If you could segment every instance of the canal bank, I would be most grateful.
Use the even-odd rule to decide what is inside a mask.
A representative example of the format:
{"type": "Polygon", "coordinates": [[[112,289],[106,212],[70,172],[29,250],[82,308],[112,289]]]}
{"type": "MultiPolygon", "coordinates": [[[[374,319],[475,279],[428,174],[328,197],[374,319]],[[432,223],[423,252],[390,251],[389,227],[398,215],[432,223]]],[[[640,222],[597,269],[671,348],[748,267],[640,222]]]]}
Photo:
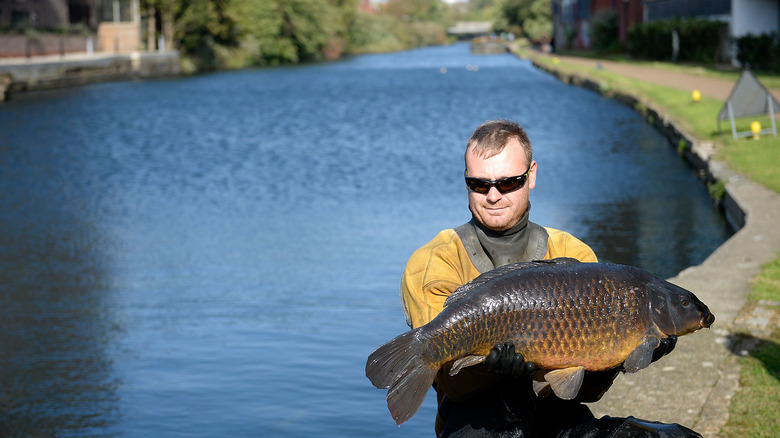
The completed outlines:
{"type": "Polygon", "coordinates": [[[179,51],[168,51],[166,52],[135,52],[123,54],[83,53],[22,58],[0,58],[0,101],[4,100],[15,93],[42,89],[66,87],[98,82],[142,78],[154,78],[179,75],[179,51]]]}
{"type": "MultiPolygon", "coordinates": [[[[715,148],[712,142],[700,140],[686,131],[664,111],[626,92],[611,90],[585,73],[566,73],[532,59],[534,65],[567,83],[589,89],[633,108],[662,133],[708,184],[722,184],[724,191],[722,206],[729,221],[738,231],[699,265],[687,268],[669,280],[694,292],[709,305],[716,316],[716,322],[711,329],[681,339],[674,353],[640,373],[622,375],[602,400],[590,407],[596,415],[625,416],[631,415],[648,420],[679,423],[692,428],[707,437],[717,437],[728,420],[730,400],[739,387],[739,367],[737,359],[756,338],[741,336],[737,333],[750,333],[756,337],[778,325],[777,315],[761,318],[750,318],[742,312],[751,289],[751,281],[760,271],[762,265],[774,259],[780,251],[780,229],[775,218],[780,217],[780,195],[750,180],[714,158],[715,148]]],[[[654,84],[664,80],[662,72],[636,66],[624,67],[635,69],[618,73],[633,78],[652,77],[654,84]]],[[[675,78],[667,78],[682,90],[697,89],[703,78],[674,72],[675,78]]],[[[713,97],[727,96],[734,84],[727,81],[707,81],[713,97]]],[[[590,64],[599,62],[589,59],[590,64]]]]}

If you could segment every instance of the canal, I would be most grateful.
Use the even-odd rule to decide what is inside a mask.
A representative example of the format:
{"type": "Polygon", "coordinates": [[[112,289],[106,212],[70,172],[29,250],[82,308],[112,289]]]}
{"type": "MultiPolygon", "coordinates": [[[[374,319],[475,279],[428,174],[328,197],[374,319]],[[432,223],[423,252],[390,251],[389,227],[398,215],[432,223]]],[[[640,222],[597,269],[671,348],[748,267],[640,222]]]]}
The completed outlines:
{"type": "Polygon", "coordinates": [[[637,265],[666,278],[702,261],[733,232],[710,201],[706,189],[666,141],[630,109],[585,90],[566,85],[512,55],[472,56],[464,44],[388,54],[362,56],[328,64],[225,72],[168,80],[111,83],[16,95],[0,109],[0,436],[311,437],[415,437],[432,435],[435,397],[430,393],[421,411],[399,429],[393,423],[383,397],[363,375],[366,357],[375,348],[406,328],[399,300],[399,279],[408,256],[442,229],[457,226],[470,218],[462,176],[464,143],[476,126],[493,118],[517,119],[529,132],[538,166],[537,186],[531,193],[532,221],[568,231],[590,244],[602,260],[637,265]]]}

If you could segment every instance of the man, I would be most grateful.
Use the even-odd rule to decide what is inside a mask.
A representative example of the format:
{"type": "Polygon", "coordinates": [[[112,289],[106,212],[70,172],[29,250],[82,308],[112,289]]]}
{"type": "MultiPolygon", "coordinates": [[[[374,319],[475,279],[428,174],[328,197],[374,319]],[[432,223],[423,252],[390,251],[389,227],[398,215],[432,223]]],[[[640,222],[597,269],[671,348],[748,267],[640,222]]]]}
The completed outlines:
{"type": "MultiPolygon", "coordinates": [[[[472,220],[458,228],[441,231],[434,239],[413,253],[409,260],[401,281],[401,298],[407,322],[413,329],[426,324],[440,312],[447,297],[459,287],[485,272],[510,263],[560,257],[572,257],[584,262],[598,262],[592,249],[569,233],[541,226],[529,221],[529,192],[536,186],[537,164],[533,159],[531,145],[526,132],[515,122],[498,120],[485,123],[475,130],[468,142],[465,154],[465,177],[472,220]]],[[[434,384],[439,404],[436,426],[437,436],[483,436],[605,436],[603,432],[614,431],[624,421],[596,420],[583,402],[597,401],[611,385],[620,368],[587,374],[577,399],[566,401],[555,397],[539,398],[532,393],[530,376],[535,366],[524,361],[511,344],[496,346],[484,362],[486,366],[465,368],[454,377],[448,376],[448,365],[439,373],[434,384]]],[[[674,338],[663,344],[656,353],[657,358],[674,348],[674,338]]]]}

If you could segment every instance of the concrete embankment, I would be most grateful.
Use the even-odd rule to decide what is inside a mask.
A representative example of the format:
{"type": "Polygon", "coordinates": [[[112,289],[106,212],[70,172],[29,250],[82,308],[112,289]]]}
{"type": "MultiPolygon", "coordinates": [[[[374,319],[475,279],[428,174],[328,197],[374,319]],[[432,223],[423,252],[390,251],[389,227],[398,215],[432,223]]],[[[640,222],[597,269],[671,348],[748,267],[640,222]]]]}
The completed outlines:
{"type": "Polygon", "coordinates": [[[24,58],[0,58],[0,101],[4,100],[14,93],[51,88],[65,87],[105,81],[172,76],[180,73],[179,54],[176,50],[166,52],[135,52],[127,54],[72,54],[24,58]]]}
{"type": "MultiPolygon", "coordinates": [[[[739,386],[740,369],[736,358],[744,353],[745,337],[740,332],[759,333],[756,329],[772,329],[771,324],[777,324],[777,318],[765,318],[766,326],[752,327],[742,323],[746,300],[751,290],[751,281],[760,271],[762,265],[774,259],[780,252],[780,227],[776,226],[780,213],[780,195],[735,172],[724,163],[715,160],[715,147],[712,142],[700,140],[680,127],[678,123],[659,109],[629,94],[612,90],[584,74],[567,74],[532,60],[536,67],[549,72],[567,83],[587,88],[633,108],[662,133],[677,150],[681,152],[706,183],[723,185],[724,193],[721,203],[727,218],[737,232],[699,265],[687,268],[669,281],[692,291],[710,307],[717,320],[711,329],[681,338],[673,353],[639,373],[621,375],[602,399],[590,407],[596,415],[623,416],[631,415],[642,419],[680,424],[692,428],[706,437],[718,437],[729,416],[729,403],[739,386]]],[[[691,76],[674,80],[685,80],[687,90],[695,88],[701,78],[691,76]]],[[[727,95],[733,84],[723,82],[718,93],[727,95]]],[[[637,72],[647,75],[663,74],[656,71],[637,72]]]]}

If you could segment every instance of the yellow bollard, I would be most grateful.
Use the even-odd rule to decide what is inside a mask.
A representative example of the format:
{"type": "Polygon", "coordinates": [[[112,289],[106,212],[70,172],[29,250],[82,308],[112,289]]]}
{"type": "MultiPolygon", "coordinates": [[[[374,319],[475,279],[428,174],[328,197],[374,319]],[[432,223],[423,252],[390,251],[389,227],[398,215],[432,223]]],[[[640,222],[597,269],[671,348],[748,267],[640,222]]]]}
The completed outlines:
{"type": "Polygon", "coordinates": [[[752,131],[754,140],[758,140],[760,138],[761,126],[760,122],[756,121],[753,121],[750,126],[750,130],[752,131]]]}
{"type": "Polygon", "coordinates": [[[701,97],[701,92],[697,89],[696,89],[692,91],[692,98],[695,103],[697,103],[700,101],[701,97]]]}

